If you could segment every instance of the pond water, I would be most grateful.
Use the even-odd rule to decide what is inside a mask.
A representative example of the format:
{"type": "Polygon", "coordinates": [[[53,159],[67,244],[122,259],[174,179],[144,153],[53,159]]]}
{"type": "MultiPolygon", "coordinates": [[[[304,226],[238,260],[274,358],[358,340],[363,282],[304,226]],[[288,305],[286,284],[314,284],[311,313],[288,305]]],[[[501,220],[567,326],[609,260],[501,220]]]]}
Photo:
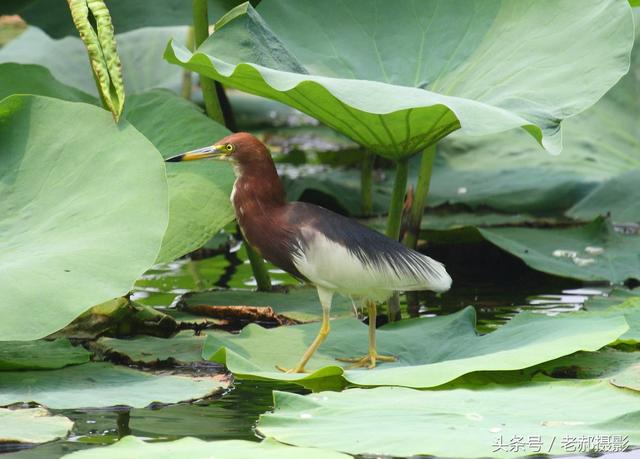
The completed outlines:
{"type": "MultiPolygon", "coordinates": [[[[186,436],[193,436],[206,440],[241,439],[258,441],[254,426],[260,414],[272,409],[272,390],[283,390],[305,393],[299,386],[265,382],[237,381],[226,393],[213,399],[190,404],[151,407],[146,409],[56,410],[76,422],[69,439],[17,451],[13,445],[0,445],[3,458],[50,458],[92,446],[110,444],[123,435],[130,434],[153,440],[171,440],[186,436]]],[[[419,314],[425,316],[451,313],[471,304],[477,308],[479,329],[488,332],[522,309],[531,310],[546,314],[555,314],[577,310],[589,296],[606,294],[607,287],[603,285],[586,285],[580,282],[548,276],[529,269],[520,261],[488,245],[480,244],[439,251],[437,247],[430,253],[453,268],[454,288],[444,295],[425,294],[419,297],[419,314]],[[471,259],[465,265],[453,261],[466,255],[471,259]],[[496,285],[494,279],[501,279],[501,285],[496,285]]],[[[182,260],[154,269],[139,282],[134,296],[138,301],[157,306],[170,307],[180,294],[192,289],[219,286],[245,287],[252,285],[251,271],[242,248],[236,251],[194,261],[182,260]]],[[[278,284],[294,284],[295,280],[272,267],[272,273],[278,284]]]]}

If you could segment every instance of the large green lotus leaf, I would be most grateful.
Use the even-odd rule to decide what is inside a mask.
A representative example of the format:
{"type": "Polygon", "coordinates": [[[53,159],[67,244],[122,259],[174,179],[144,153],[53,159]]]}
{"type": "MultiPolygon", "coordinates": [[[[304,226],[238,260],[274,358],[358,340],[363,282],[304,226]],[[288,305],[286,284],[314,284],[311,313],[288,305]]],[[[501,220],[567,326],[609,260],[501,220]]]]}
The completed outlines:
{"type": "MultiPolygon", "coordinates": [[[[120,33],[145,27],[155,27],[185,25],[190,25],[193,20],[191,3],[183,0],[154,0],[152,9],[144,2],[125,0],[108,0],[106,4],[109,10],[116,31],[120,33]]],[[[59,38],[70,35],[75,37],[78,33],[71,20],[68,5],[64,2],[52,2],[48,0],[4,0],[0,6],[0,14],[18,14],[26,21],[44,30],[52,37],[59,38]]],[[[242,2],[236,0],[207,0],[210,20],[214,21],[227,11],[242,2]]]]}
{"type": "Polygon", "coordinates": [[[63,369],[43,371],[25,371],[3,372],[0,381],[0,406],[21,402],[36,402],[53,409],[93,408],[123,405],[139,408],[143,408],[154,402],[175,403],[202,398],[223,390],[228,384],[222,379],[211,377],[203,377],[197,378],[172,375],[156,375],[106,363],[88,363],[83,365],[70,366],[63,369]]]}
{"type": "Polygon", "coordinates": [[[571,438],[620,435],[618,448],[621,452],[627,445],[640,444],[640,395],[619,389],[604,381],[572,381],[552,382],[545,380],[526,384],[490,384],[476,387],[434,391],[419,391],[407,388],[387,387],[372,389],[351,389],[340,393],[326,392],[305,396],[275,391],[275,411],[261,416],[257,429],[263,434],[289,444],[308,447],[324,447],[354,454],[399,456],[430,455],[445,457],[492,457],[513,458],[537,452],[528,448],[529,438],[540,436],[541,452],[548,454],[568,454],[567,445],[571,438]],[[524,447],[514,451],[509,445],[511,438],[524,438],[524,447]]]}
{"type": "MultiPolygon", "coordinates": [[[[167,262],[199,248],[227,223],[234,218],[229,198],[234,177],[230,164],[217,161],[195,163],[166,163],[169,192],[169,223],[157,262],[167,262]]],[[[209,144],[229,134],[227,129],[209,118],[195,105],[167,90],[157,89],[128,97],[124,117],[149,139],[164,157],[209,144]]],[[[2,91],[6,89],[6,95],[17,93],[45,95],[72,101],[86,101],[97,104],[97,99],[60,83],[51,76],[47,69],[34,65],[0,64],[0,76],[5,75],[15,83],[0,89],[0,98],[4,97],[2,91]]]]}
{"type": "MultiPolygon", "coordinates": [[[[594,107],[564,121],[564,147],[561,155],[543,154],[534,140],[522,130],[514,130],[496,135],[473,137],[450,136],[439,145],[427,204],[432,207],[444,204],[462,204],[475,208],[489,208],[502,212],[530,212],[550,214],[565,211],[583,198],[600,183],[640,166],[640,125],[637,121],[640,115],[640,46],[635,46],[632,56],[632,68],[594,107]]],[[[290,188],[296,197],[308,189],[328,194],[344,207],[358,208],[359,203],[349,204],[352,196],[359,197],[358,187],[354,187],[348,198],[332,189],[334,172],[329,172],[299,179],[290,188]]],[[[625,194],[617,197],[622,203],[610,204],[587,200],[591,204],[599,204],[600,208],[591,207],[589,214],[570,214],[578,218],[592,218],[612,208],[618,210],[625,205],[633,207],[633,190],[624,190],[625,194]]],[[[374,177],[374,190],[386,203],[391,190],[393,172],[386,171],[374,177]]],[[[359,183],[359,171],[352,170],[340,172],[346,185],[359,183]]],[[[418,163],[411,164],[409,182],[416,184],[418,163]]],[[[619,179],[602,189],[611,191],[619,186],[619,179]]],[[[470,218],[465,224],[474,225],[470,218]]]]}
{"type": "Polygon", "coordinates": [[[73,426],[73,421],[63,416],[57,415],[52,417],[49,412],[42,408],[17,409],[13,410],[4,408],[0,408],[0,444],[5,443],[41,443],[51,441],[66,436],[73,426]]]}
{"type": "Polygon", "coordinates": [[[185,364],[202,360],[202,350],[207,335],[206,331],[196,336],[193,331],[185,330],[170,338],[162,338],[150,336],[140,336],[130,339],[122,339],[102,337],[92,347],[96,352],[110,356],[118,356],[118,361],[123,360],[129,363],[138,365],[173,362],[180,364],[185,364]]]}
{"type": "Polygon", "coordinates": [[[178,457],[186,457],[194,459],[214,459],[218,458],[231,459],[244,459],[250,457],[265,459],[298,459],[303,457],[307,459],[348,459],[350,456],[326,449],[293,447],[268,439],[260,443],[246,440],[232,440],[208,442],[192,437],[187,437],[169,442],[158,442],[148,443],[136,437],[127,436],[113,445],[88,449],[63,456],[66,459],[128,459],[134,457],[138,459],[174,459],[178,457]]]}
{"type": "Polygon", "coordinates": [[[167,187],[163,160],[150,142],[125,121],[116,126],[108,112],[94,106],[35,96],[12,96],[0,102],[0,206],[0,289],[3,293],[0,303],[3,319],[0,324],[1,340],[30,340],[43,337],[65,326],[82,312],[92,306],[128,292],[137,278],[152,265],[157,256],[167,223],[167,187]],[[75,128],[77,120],[82,120],[82,129],[75,128]]]}
{"type": "MultiPolygon", "coordinates": [[[[157,262],[168,262],[200,247],[235,217],[229,198],[235,178],[231,165],[226,162],[212,160],[208,161],[170,163],[166,163],[169,192],[169,223],[157,262]]],[[[166,90],[155,90],[128,97],[124,117],[152,142],[164,158],[189,150],[212,144],[230,133],[226,128],[207,117],[197,106],[166,90]]]]}
{"type": "MultiPolygon", "coordinates": [[[[610,214],[612,221],[630,223],[628,222],[640,223],[640,193],[639,189],[640,179],[640,168],[611,179],[598,187],[567,211],[567,215],[573,218],[581,220],[587,220],[610,214]]],[[[640,143],[640,136],[638,137],[640,143]]]]}
{"type": "MultiPolygon", "coordinates": [[[[566,210],[595,185],[631,170],[640,168],[640,47],[635,45],[631,58],[631,70],[599,101],[591,108],[563,122],[563,150],[561,156],[543,154],[531,137],[519,129],[497,135],[463,138],[453,136],[445,140],[439,148],[439,161],[434,172],[429,199],[432,205],[444,202],[465,204],[476,207],[482,205],[505,211],[547,211],[566,210]]],[[[576,217],[590,219],[607,210],[603,203],[589,200],[590,205],[603,204],[601,208],[591,208],[589,213],[574,213],[576,217]]],[[[601,190],[611,192],[617,181],[601,190]]],[[[628,201],[627,195],[619,195],[618,200],[628,201]]],[[[639,10],[635,10],[636,23],[640,18],[639,10]]],[[[614,207],[619,211],[624,203],[614,207]]]]}
{"type": "Polygon", "coordinates": [[[616,229],[609,220],[599,218],[585,226],[560,229],[512,228],[479,228],[483,237],[500,248],[520,258],[528,265],[537,270],[561,276],[584,280],[604,280],[620,284],[629,278],[640,279],[640,235],[634,233],[628,234],[616,229]]]}
{"type": "MultiPolygon", "coordinates": [[[[179,302],[178,307],[187,311],[198,305],[219,306],[262,306],[272,308],[275,313],[285,318],[301,322],[306,322],[320,320],[322,316],[322,311],[316,289],[310,288],[296,288],[284,293],[278,292],[259,292],[252,290],[217,290],[184,294],[179,302]]],[[[336,295],[333,300],[331,312],[333,317],[343,317],[353,315],[353,305],[349,299],[336,295]]]]}
{"type": "Polygon", "coordinates": [[[80,346],[74,346],[65,338],[60,338],[53,341],[38,340],[36,341],[4,341],[0,342],[0,370],[37,369],[52,369],[65,367],[65,366],[85,363],[89,361],[91,353],[80,346]]]}
{"type": "MultiPolygon", "coordinates": [[[[149,27],[116,35],[117,48],[123,68],[123,75],[127,96],[160,87],[179,90],[183,71],[165,62],[161,58],[166,43],[171,37],[181,43],[185,42],[187,35],[187,27],[149,27]]],[[[0,49],[0,62],[13,62],[25,64],[36,64],[47,67],[56,79],[65,84],[76,88],[94,96],[98,95],[83,42],[75,35],[55,40],[36,27],[29,27],[19,37],[0,49]]]]}
{"type": "Polygon", "coordinates": [[[98,105],[97,99],[79,90],[61,83],[54,78],[49,70],[43,67],[36,65],[30,65],[11,63],[0,64],[0,78],[3,82],[0,86],[0,100],[14,94],[33,94],[52,97],[75,102],[83,102],[98,105]]]}
{"type": "Polygon", "coordinates": [[[470,307],[451,315],[425,319],[407,320],[383,326],[377,332],[378,351],[382,354],[395,355],[398,360],[393,363],[384,363],[373,369],[344,369],[348,365],[334,360],[339,357],[351,357],[365,354],[367,350],[367,326],[354,319],[340,319],[332,321],[330,335],[307,365],[308,374],[285,374],[276,370],[275,365],[290,367],[296,363],[304,349],[311,343],[318,329],[317,324],[282,327],[268,330],[255,325],[246,326],[240,334],[214,333],[207,338],[203,354],[205,358],[225,364],[237,377],[291,381],[310,386],[325,378],[335,378],[341,376],[350,383],[366,386],[390,385],[423,388],[438,386],[465,374],[477,371],[515,370],[525,368],[581,350],[596,350],[617,339],[628,327],[623,317],[606,317],[581,314],[552,317],[531,313],[521,313],[494,332],[479,337],[475,327],[475,310],[470,307]]]}
{"type": "Polygon", "coordinates": [[[580,21],[576,21],[574,4],[569,1],[499,1],[451,2],[446,0],[389,2],[382,1],[320,2],[298,1],[264,1],[258,6],[259,16],[247,3],[235,9],[217,22],[214,34],[193,53],[175,42],[167,48],[166,59],[239,89],[281,101],[311,115],[377,153],[394,158],[418,152],[459,128],[461,133],[475,135],[495,133],[523,126],[551,152],[561,150],[560,120],[584,110],[597,101],[627,70],[633,38],[633,24],[630,6],[625,0],[589,1],[581,3],[580,21]]]}

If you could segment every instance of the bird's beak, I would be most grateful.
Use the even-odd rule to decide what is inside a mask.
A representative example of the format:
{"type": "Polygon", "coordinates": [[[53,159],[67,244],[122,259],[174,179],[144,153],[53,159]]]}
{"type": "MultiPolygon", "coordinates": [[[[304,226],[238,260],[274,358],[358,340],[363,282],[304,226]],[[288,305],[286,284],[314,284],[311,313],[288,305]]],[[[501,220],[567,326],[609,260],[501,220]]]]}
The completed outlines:
{"type": "Polygon", "coordinates": [[[213,145],[193,150],[167,158],[165,162],[176,162],[197,160],[209,158],[225,159],[229,156],[229,152],[226,150],[225,145],[213,145]]]}

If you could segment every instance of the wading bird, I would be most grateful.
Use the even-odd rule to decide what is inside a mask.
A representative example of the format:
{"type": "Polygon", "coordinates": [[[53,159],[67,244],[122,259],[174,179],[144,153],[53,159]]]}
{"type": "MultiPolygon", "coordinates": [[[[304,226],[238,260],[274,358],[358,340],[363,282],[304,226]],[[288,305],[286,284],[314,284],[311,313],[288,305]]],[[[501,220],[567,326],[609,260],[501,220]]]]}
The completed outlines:
{"type": "Polygon", "coordinates": [[[187,161],[213,158],[232,161],[236,176],[231,197],[237,220],[245,239],[267,260],[296,277],[315,285],[323,311],[320,331],[295,368],[289,369],[278,368],[285,372],[304,373],[306,364],[330,332],[330,311],[333,294],[339,293],[362,302],[367,309],[369,320],[369,347],[367,355],[360,358],[339,360],[352,362],[353,366],[374,368],[377,361],[394,361],[395,357],[378,355],[375,342],[376,303],[388,299],[394,291],[429,290],[440,292],[450,289],[451,279],[442,264],[350,219],[318,206],[301,202],[287,202],[284,189],[272,159],[265,145],[249,133],[235,133],[212,145],[168,158],[169,162],[187,161]]]}

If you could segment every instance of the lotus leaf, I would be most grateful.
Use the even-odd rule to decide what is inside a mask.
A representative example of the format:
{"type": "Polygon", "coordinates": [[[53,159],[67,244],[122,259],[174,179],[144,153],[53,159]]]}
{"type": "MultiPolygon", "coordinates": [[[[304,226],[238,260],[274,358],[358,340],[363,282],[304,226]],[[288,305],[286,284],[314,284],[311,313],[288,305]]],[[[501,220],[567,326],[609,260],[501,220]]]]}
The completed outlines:
{"type": "Polygon", "coordinates": [[[14,94],[32,94],[58,98],[69,101],[82,102],[97,105],[97,99],[79,90],[61,83],[54,78],[49,70],[43,67],[37,65],[8,63],[0,64],[0,76],[2,80],[2,84],[0,87],[0,100],[14,94]]]}
{"type": "Polygon", "coordinates": [[[599,218],[585,226],[557,229],[511,228],[479,228],[483,237],[500,248],[520,258],[528,265],[537,270],[566,277],[585,280],[604,280],[620,284],[629,278],[640,279],[640,259],[637,254],[640,250],[640,236],[634,233],[626,234],[621,230],[617,230],[608,219],[599,218]]]}
{"type": "Polygon", "coordinates": [[[611,215],[611,219],[615,222],[633,223],[640,223],[640,195],[639,191],[640,177],[640,168],[609,180],[598,187],[567,211],[567,215],[576,219],[586,220],[601,216],[611,215]]]}
{"type": "MultiPolygon", "coordinates": [[[[187,27],[159,27],[157,28],[145,28],[124,33],[118,33],[115,37],[118,44],[118,52],[122,65],[126,96],[160,87],[178,90],[181,84],[182,70],[163,61],[160,56],[170,37],[184,44],[187,36],[187,27]]],[[[46,67],[58,81],[95,96],[98,95],[94,81],[83,44],[79,38],[71,36],[55,41],[37,27],[29,26],[27,30],[0,50],[0,62],[12,62],[26,64],[36,64],[46,67]]]]}
{"type": "Polygon", "coordinates": [[[168,375],[156,375],[106,363],[88,363],[56,370],[3,372],[0,381],[0,406],[21,402],[35,401],[52,409],[94,408],[124,405],[139,408],[143,408],[154,402],[175,403],[207,397],[226,388],[228,384],[224,378],[206,377],[192,377],[168,375]]]}
{"type": "Polygon", "coordinates": [[[7,443],[41,443],[50,441],[66,436],[73,426],[73,421],[63,416],[57,415],[52,417],[46,409],[40,408],[16,409],[14,410],[10,409],[0,408],[0,444],[7,443]]]}
{"type": "Polygon", "coordinates": [[[0,327],[1,340],[30,340],[43,337],[65,326],[81,313],[92,306],[128,292],[135,281],[156,259],[167,224],[167,187],[163,159],[147,139],[126,122],[116,126],[107,111],[93,106],[36,96],[11,96],[0,102],[0,155],[2,159],[0,169],[0,232],[4,235],[0,245],[0,289],[3,293],[0,307],[3,317],[0,327]],[[72,120],[83,119],[83,130],[76,129],[72,120]]]}
{"type": "Polygon", "coordinates": [[[612,384],[618,387],[630,389],[635,391],[640,392],[640,362],[638,362],[633,366],[628,368],[614,376],[611,380],[612,384]]]}
{"type": "Polygon", "coordinates": [[[166,59],[233,87],[286,103],[314,117],[357,141],[360,145],[389,158],[400,158],[420,151],[456,130],[471,135],[496,133],[522,126],[548,149],[556,153],[561,147],[560,120],[584,110],[597,101],[626,71],[634,34],[631,9],[625,0],[583,1],[578,22],[571,1],[500,1],[467,3],[443,1],[389,3],[384,1],[319,2],[299,1],[261,1],[257,12],[247,3],[237,7],[217,22],[214,33],[193,54],[174,41],[166,50],[166,59]]]}
{"type": "Polygon", "coordinates": [[[91,353],[87,351],[81,346],[74,346],[65,338],[60,338],[53,341],[38,340],[36,341],[0,341],[0,370],[48,369],[62,368],[68,365],[73,365],[85,363],[89,361],[91,353]]]}
{"type": "Polygon", "coordinates": [[[624,300],[620,299],[615,304],[606,306],[601,303],[593,302],[587,302],[585,306],[587,310],[596,314],[611,315],[609,316],[619,315],[623,315],[629,326],[629,330],[618,339],[617,343],[636,345],[640,344],[640,295],[636,291],[634,295],[624,300]]]}
{"type": "Polygon", "coordinates": [[[379,353],[397,356],[398,362],[381,364],[373,370],[347,369],[336,358],[365,354],[367,350],[367,327],[354,319],[339,319],[332,321],[330,335],[307,365],[310,374],[287,374],[276,371],[275,365],[290,366],[298,360],[300,351],[310,343],[317,331],[317,324],[298,325],[267,330],[255,325],[246,326],[238,336],[220,332],[209,335],[202,355],[210,360],[222,363],[239,378],[283,380],[317,388],[329,383],[334,387],[341,378],[350,383],[365,386],[393,385],[420,388],[434,387],[475,371],[493,371],[522,369],[581,350],[596,350],[614,341],[629,328],[624,318],[582,314],[552,317],[531,313],[521,313],[494,332],[479,337],[475,327],[475,310],[470,307],[454,314],[426,319],[405,320],[379,327],[377,335],[379,353]]]}
{"type": "MultiPolygon", "coordinates": [[[[235,178],[230,164],[218,161],[200,161],[195,163],[184,162],[176,163],[167,163],[167,177],[169,189],[169,223],[157,262],[169,262],[200,247],[225,225],[234,219],[234,215],[229,199],[233,182],[235,178]]],[[[155,90],[129,97],[124,117],[150,140],[163,156],[168,157],[192,149],[209,145],[230,133],[227,129],[209,118],[195,105],[166,90],[155,90]]]]}
{"type": "Polygon", "coordinates": [[[149,336],[139,336],[132,339],[102,338],[98,339],[93,348],[99,353],[109,355],[117,355],[120,360],[126,359],[130,363],[138,365],[142,364],[165,363],[169,361],[181,364],[202,360],[202,350],[206,336],[206,332],[196,336],[193,331],[185,330],[170,338],[161,338],[149,336]]]}
{"type": "Polygon", "coordinates": [[[574,439],[573,450],[569,449],[572,438],[585,437],[619,436],[619,451],[628,445],[640,445],[640,395],[619,389],[606,382],[596,381],[572,381],[552,382],[545,380],[524,384],[491,384],[479,387],[426,391],[395,387],[368,389],[351,389],[340,393],[326,392],[305,396],[275,391],[275,411],[261,416],[258,429],[262,434],[286,443],[306,447],[322,447],[355,454],[399,456],[428,455],[447,457],[492,457],[513,458],[542,451],[546,454],[586,453],[591,448],[581,449],[574,439]],[[517,437],[526,439],[537,437],[540,450],[527,450],[526,445],[517,451],[510,448],[511,439],[517,437]]]}
{"type": "MultiPolygon", "coordinates": [[[[195,163],[166,163],[169,192],[169,223],[157,262],[169,262],[200,247],[227,223],[233,219],[233,212],[228,198],[235,177],[229,164],[214,161],[195,163]]],[[[164,157],[209,144],[227,135],[230,131],[208,118],[196,105],[168,91],[157,89],[128,97],[125,113],[126,119],[152,142],[164,157]]],[[[15,82],[6,89],[6,96],[18,92],[50,96],[73,101],[79,100],[97,104],[97,99],[56,81],[47,70],[37,65],[0,64],[0,73],[15,82]]]]}
{"type": "Polygon", "coordinates": [[[139,459],[173,459],[177,457],[188,457],[194,459],[213,459],[218,457],[226,459],[244,459],[248,457],[254,457],[262,459],[298,459],[302,457],[306,459],[347,459],[351,456],[324,449],[291,447],[268,439],[260,443],[242,440],[234,440],[207,442],[196,438],[188,437],[169,442],[160,442],[148,443],[136,437],[127,436],[114,445],[90,449],[65,455],[65,459],[114,459],[135,457],[139,459]]]}
{"type": "MultiPolygon", "coordinates": [[[[640,45],[632,50],[630,71],[601,99],[591,108],[563,122],[563,152],[557,156],[541,154],[537,145],[525,132],[517,130],[489,136],[461,138],[453,136],[445,140],[439,149],[440,161],[436,165],[429,200],[431,206],[444,202],[474,206],[488,206],[494,209],[511,212],[518,211],[552,212],[569,208],[598,184],[631,170],[640,168],[640,77],[640,45]]],[[[589,214],[573,215],[578,218],[591,219],[609,209],[592,207],[589,214]]],[[[636,24],[640,18],[640,9],[635,9],[636,24]]],[[[636,28],[636,42],[640,33],[640,29],[636,28]]]]}

